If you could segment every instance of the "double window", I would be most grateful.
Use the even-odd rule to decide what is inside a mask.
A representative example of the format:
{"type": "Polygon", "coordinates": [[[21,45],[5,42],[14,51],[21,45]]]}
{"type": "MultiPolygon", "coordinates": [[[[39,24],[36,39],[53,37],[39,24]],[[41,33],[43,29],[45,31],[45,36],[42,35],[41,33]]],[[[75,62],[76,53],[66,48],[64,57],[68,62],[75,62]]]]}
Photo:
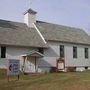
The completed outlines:
{"type": "MultiPolygon", "coordinates": [[[[88,48],[85,48],[84,51],[85,59],[88,59],[89,57],[89,53],[88,48]]],[[[73,47],[73,58],[77,58],[77,47],[73,47]]]]}
{"type": "Polygon", "coordinates": [[[60,57],[64,57],[64,45],[60,45],[60,57]]]}
{"type": "Polygon", "coordinates": [[[6,58],[6,47],[2,46],[1,49],[1,58],[6,58]]]}

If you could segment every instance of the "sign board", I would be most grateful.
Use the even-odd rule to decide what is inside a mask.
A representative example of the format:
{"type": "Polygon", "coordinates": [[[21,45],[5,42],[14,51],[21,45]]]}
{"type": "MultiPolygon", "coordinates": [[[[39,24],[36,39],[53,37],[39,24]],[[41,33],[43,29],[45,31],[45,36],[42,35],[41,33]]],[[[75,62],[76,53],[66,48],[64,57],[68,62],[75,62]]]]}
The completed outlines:
{"type": "Polygon", "coordinates": [[[64,69],[64,63],[63,62],[59,62],[58,65],[58,69],[64,69]]]}
{"type": "Polygon", "coordinates": [[[19,75],[20,65],[20,61],[15,59],[9,59],[8,62],[7,74],[8,76],[11,75],[9,76],[14,75],[19,75]]]}
{"type": "Polygon", "coordinates": [[[56,68],[57,66],[57,72],[60,71],[64,71],[65,69],[65,61],[64,63],[65,59],[60,57],[60,58],[57,59],[56,68]]]}

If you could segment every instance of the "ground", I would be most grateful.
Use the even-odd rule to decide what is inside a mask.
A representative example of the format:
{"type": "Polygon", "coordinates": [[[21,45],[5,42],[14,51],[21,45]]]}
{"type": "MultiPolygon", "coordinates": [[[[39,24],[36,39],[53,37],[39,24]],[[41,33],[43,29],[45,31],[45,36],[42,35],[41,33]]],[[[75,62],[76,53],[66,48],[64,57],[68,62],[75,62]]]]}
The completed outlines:
{"type": "MultiPolygon", "coordinates": [[[[11,80],[10,82],[7,82],[6,76],[6,72],[2,70],[0,70],[0,90],[90,90],[90,71],[79,72],[75,72],[61,73],[51,73],[39,75],[25,75],[21,74],[20,76],[20,80],[19,81],[15,81],[11,80]]],[[[13,78],[16,79],[16,77],[13,78]]]]}

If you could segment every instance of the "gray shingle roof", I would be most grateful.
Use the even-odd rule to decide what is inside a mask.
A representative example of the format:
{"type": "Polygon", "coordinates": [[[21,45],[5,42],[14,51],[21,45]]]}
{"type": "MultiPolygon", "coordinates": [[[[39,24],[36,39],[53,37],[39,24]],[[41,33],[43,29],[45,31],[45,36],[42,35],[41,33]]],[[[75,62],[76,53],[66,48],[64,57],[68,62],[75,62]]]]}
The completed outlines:
{"type": "Polygon", "coordinates": [[[43,42],[41,38],[37,32],[34,28],[28,28],[26,24],[22,23],[14,22],[10,21],[0,20],[0,44],[7,45],[21,46],[34,47],[47,47],[47,45],[43,42]]]}
{"type": "Polygon", "coordinates": [[[53,24],[39,21],[37,21],[36,25],[46,40],[56,41],[67,42],[72,43],[85,44],[89,44],[90,46],[90,40],[88,34],[84,31],[82,29],[76,28],[65,26],[53,24]]]}
{"type": "MultiPolygon", "coordinates": [[[[19,46],[34,47],[47,47],[47,45],[43,42],[41,38],[37,32],[34,28],[28,28],[28,26],[26,24],[22,23],[15,22],[3,20],[0,20],[0,45],[8,45],[19,46]]],[[[81,30],[82,29],[75,28],[59,25],[49,23],[38,21],[37,20],[36,25],[46,40],[56,41],[65,42],[74,43],[83,44],[90,45],[90,38],[85,31],[81,30]]]]}

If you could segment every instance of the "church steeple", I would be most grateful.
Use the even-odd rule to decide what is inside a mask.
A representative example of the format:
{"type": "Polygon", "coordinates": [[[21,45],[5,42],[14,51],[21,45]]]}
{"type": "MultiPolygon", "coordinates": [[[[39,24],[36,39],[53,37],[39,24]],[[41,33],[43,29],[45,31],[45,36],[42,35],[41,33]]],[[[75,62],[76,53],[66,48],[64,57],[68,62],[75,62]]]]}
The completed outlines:
{"type": "Polygon", "coordinates": [[[33,10],[31,8],[29,9],[25,12],[24,13],[24,22],[29,26],[27,27],[32,27],[33,29],[33,23],[37,22],[36,21],[36,16],[37,12],[33,10]]]}

